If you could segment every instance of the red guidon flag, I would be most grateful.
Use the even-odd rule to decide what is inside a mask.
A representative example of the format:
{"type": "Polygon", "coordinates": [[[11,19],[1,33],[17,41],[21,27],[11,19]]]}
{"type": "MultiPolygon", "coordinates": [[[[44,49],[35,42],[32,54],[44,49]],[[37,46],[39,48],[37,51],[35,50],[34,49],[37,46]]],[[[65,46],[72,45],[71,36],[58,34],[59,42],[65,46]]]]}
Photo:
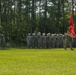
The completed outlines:
{"type": "Polygon", "coordinates": [[[72,11],[70,14],[70,18],[69,27],[69,31],[71,35],[71,36],[75,38],[76,36],[74,29],[74,24],[72,15],[72,11]]]}

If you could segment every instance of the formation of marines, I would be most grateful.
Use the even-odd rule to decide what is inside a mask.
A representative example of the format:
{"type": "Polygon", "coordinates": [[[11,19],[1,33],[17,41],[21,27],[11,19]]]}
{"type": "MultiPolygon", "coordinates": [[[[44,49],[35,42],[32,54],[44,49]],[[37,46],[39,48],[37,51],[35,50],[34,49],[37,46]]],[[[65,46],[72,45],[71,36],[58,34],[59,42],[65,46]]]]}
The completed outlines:
{"type": "Polygon", "coordinates": [[[68,46],[72,51],[74,49],[71,47],[76,47],[76,38],[74,38],[69,34],[71,33],[66,32],[68,33],[60,34],[54,34],[46,33],[48,34],[42,33],[42,35],[39,31],[38,33],[31,33],[33,34],[28,33],[27,38],[27,47],[30,48],[64,48],[66,50],[68,46]]]}
{"type": "Polygon", "coordinates": [[[27,47],[30,48],[62,48],[64,43],[63,44],[64,40],[63,42],[64,38],[64,35],[62,34],[54,34],[46,33],[48,34],[42,33],[42,35],[39,31],[38,33],[31,33],[33,34],[28,33],[27,38],[27,47]]]}
{"type": "MultiPolygon", "coordinates": [[[[72,51],[74,46],[75,48],[76,46],[76,38],[74,38],[69,34],[71,33],[66,32],[68,33],[60,34],[56,34],[46,33],[48,34],[42,33],[41,35],[41,32],[37,32],[39,33],[31,33],[33,34],[29,33],[28,34],[26,39],[27,41],[27,47],[30,48],[64,48],[66,50],[68,46],[72,51]]],[[[0,34],[0,45],[3,49],[6,45],[6,43],[5,36],[2,32],[2,34],[0,34]]]]}

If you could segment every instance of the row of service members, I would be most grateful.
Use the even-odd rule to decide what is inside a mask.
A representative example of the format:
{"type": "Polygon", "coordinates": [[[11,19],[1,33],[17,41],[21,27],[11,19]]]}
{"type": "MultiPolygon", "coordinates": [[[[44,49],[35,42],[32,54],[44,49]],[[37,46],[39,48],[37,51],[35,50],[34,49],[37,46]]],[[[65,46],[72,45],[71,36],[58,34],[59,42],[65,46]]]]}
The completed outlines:
{"type": "Polygon", "coordinates": [[[54,34],[46,33],[48,34],[42,33],[42,36],[40,32],[36,33],[38,34],[34,33],[31,35],[29,32],[27,36],[27,37],[26,41],[27,39],[27,47],[30,48],[62,48],[63,46],[63,39],[64,35],[62,34],[54,34]]]}
{"type": "MultiPolygon", "coordinates": [[[[42,33],[42,36],[40,32],[36,33],[38,34],[34,33],[31,35],[29,32],[27,37],[26,41],[27,39],[27,47],[30,48],[60,48],[64,47],[65,51],[67,47],[70,47],[71,50],[73,50],[72,46],[73,44],[73,47],[76,47],[76,38],[72,38],[70,34],[68,33],[63,34],[65,35],[61,34],[54,34],[46,33],[48,34],[42,33]]],[[[5,35],[4,34],[0,34],[0,46],[4,48],[6,45],[5,35]]]]}

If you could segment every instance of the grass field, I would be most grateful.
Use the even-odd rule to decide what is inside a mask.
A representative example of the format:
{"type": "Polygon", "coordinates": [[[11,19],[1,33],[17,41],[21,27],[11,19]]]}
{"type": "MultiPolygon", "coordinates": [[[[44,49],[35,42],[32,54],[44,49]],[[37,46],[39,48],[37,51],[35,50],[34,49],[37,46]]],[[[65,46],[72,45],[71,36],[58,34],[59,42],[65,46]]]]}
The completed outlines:
{"type": "Polygon", "coordinates": [[[12,48],[10,49],[4,50],[0,50],[0,75],[76,75],[76,50],[72,51],[69,49],[68,48],[66,52],[65,50],[61,48],[62,49],[16,49],[12,48]]]}

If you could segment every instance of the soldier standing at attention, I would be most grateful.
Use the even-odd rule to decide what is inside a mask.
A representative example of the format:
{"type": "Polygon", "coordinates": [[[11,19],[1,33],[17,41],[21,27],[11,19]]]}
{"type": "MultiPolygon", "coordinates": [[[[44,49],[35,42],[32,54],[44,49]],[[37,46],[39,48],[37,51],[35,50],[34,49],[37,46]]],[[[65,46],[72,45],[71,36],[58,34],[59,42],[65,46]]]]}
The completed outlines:
{"type": "Polygon", "coordinates": [[[37,35],[35,31],[34,35],[35,33],[34,38],[34,48],[35,48],[39,47],[36,45],[38,44],[37,35]]]}
{"type": "Polygon", "coordinates": [[[26,40],[27,42],[27,48],[30,48],[31,46],[31,34],[29,32],[26,40]]]}
{"type": "Polygon", "coordinates": [[[42,48],[46,48],[46,37],[44,32],[42,35],[42,48]]]}
{"type": "Polygon", "coordinates": [[[56,48],[56,38],[57,34],[54,34],[53,37],[53,42],[52,45],[53,43],[53,48],[56,48]]]}
{"type": "Polygon", "coordinates": [[[35,48],[35,39],[36,33],[32,33],[32,48],[35,48]]]}
{"type": "Polygon", "coordinates": [[[73,38],[72,37],[70,33],[68,32],[64,34],[64,41],[63,45],[65,46],[63,46],[66,51],[67,47],[68,45],[72,51],[73,50],[72,45],[73,38]]]}
{"type": "Polygon", "coordinates": [[[64,47],[63,46],[63,34],[60,34],[60,48],[64,47]]]}
{"type": "Polygon", "coordinates": [[[53,48],[53,44],[54,38],[53,40],[54,34],[51,34],[51,38],[50,36],[51,42],[51,48],[53,48]]]}
{"type": "Polygon", "coordinates": [[[37,35],[37,41],[38,45],[37,43],[38,46],[36,47],[41,48],[42,48],[42,39],[41,32],[38,32],[37,35]]]}
{"type": "Polygon", "coordinates": [[[50,48],[51,46],[51,42],[50,39],[51,41],[50,37],[50,33],[47,33],[46,40],[46,48],[50,48]]]}

